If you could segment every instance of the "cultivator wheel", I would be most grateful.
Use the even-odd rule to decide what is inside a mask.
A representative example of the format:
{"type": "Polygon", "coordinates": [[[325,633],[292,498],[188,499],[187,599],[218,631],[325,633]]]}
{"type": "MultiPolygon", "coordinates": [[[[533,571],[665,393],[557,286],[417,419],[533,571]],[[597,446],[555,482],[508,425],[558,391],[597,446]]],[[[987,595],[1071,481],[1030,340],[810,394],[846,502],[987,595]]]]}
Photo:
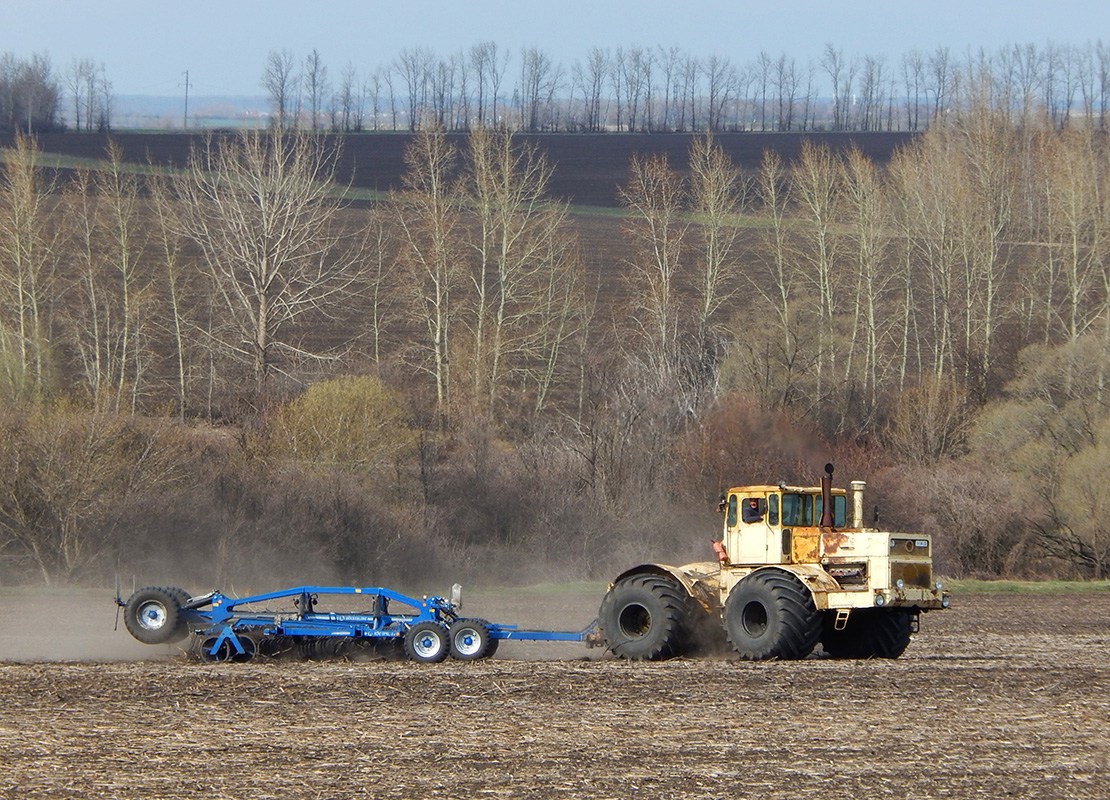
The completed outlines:
{"type": "Polygon", "coordinates": [[[233,649],[227,639],[220,641],[220,637],[216,636],[211,636],[203,639],[200,644],[199,651],[199,655],[202,660],[211,663],[219,663],[227,661],[231,656],[233,649]]]}
{"type": "Polygon", "coordinates": [[[255,657],[258,648],[255,639],[250,636],[241,634],[237,634],[238,641],[243,650],[242,654],[238,652],[232,646],[231,651],[231,660],[237,663],[245,663],[251,661],[255,657]]]}
{"type": "Polygon", "coordinates": [[[131,595],[124,607],[124,619],[127,630],[138,641],[148,644],[162,644],[181,640],[188,635],[188,627],[181,615],[180,595],[186,594],[183,590],[172,587],[148,587],[139,590],[131,595]]]}
{"type": "Polygon", "coordinates": [[[448,631],[443,625],[435,622],[420,622],[412,626],[407,632],[404,639],[404,646],[406,654],[411,660],[426,663],[438,663],[446,659],[450,649],[448,631]]]}
{"type": "Polygon", "coordinates": [[[450,655],[457,660],[472,661],[487,658],[491,655],[496,646],[497,640],[492,638],[488,621],[479,619],[460,619],[451,625],[448,631],[450,643],[450,655]]]}

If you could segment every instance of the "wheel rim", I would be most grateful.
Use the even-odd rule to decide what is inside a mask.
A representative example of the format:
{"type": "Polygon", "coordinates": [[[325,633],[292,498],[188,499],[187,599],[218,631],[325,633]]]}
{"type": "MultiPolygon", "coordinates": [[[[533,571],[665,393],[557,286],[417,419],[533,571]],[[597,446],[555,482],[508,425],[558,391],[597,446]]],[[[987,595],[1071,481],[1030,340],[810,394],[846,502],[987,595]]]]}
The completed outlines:
{"type": "Polygon", "coordinates": [[[768,625],[768,615],[767,610],[763,603],[757,601],[753,601],[745,604],[741,617],[741,622],[745,631],[750,635],[754,637],[762,636],[766,632],[768,625]]]}
{"type": "Polygon", "coordinates": [[[146,630],[153,631],[159,630],[165,626],[168,615],[165,605],[157,601],[152,600],[144,603],[139,607],[136,617],[139,625],[146,630]]]}
{"type": "Polygon", "coordinates": [[[652,628],[650,611],[643,605],[637,603],[633,603],[624,607],[619,614],[618,623],[622,634],[628,638],[640,638],[647,634],[652,628]]]}
{"type": "Polygon", "coordinates": [[[442,649],[442,641],[439,635],[432,631],[423,631],[415,639],[413,643],[413,650],[420,658],[431,658],[436,656],[442,649]]]}
{"type": "Polygon", "coordinates": [[[454,637],[454,647],[458,654],[464,656],[474,656],[481,650],[482,644],[482,636],[480,632],[474,628],[468,627],[457,631],[454,637]]]}

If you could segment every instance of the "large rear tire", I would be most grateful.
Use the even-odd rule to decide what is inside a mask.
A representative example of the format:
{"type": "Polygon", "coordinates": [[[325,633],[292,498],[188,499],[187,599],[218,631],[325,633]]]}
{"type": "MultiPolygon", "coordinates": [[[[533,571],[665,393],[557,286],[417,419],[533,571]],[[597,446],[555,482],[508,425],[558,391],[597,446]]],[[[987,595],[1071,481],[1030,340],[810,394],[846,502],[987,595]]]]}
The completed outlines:
{"type": "Polygon", "coordinates": [[[821,618],[816,610],[811,594],[795,576],[779,570],[762,570],[749,575],[733,587],[727,599],[724,610],[724,621],[729,642],[744,660],[758,661],[771,659],[794,660],[805,658],[815,647],[821,632],[821,618]]]}
{"type": "Polygon", "coordinates": [[[599,626],[601,635],[607,647],[618,657],[631,660],[663,660],[684,654],[688,648],[691,634],[690,597],[676,581],[656,574],[639,574],[620,579],[607,593],[599,609],[599,626]]]}
{"type": "Polygon", "coordinates": [[[835,630],[835,612],[826,612],[821,641],[822,647],[830,657],[840,659],[898,658],[909,645],[912,631],[912,616],[909,612],[898,610],[863,609],[852,611],[843,630],[835,630]]]}
{"type": "Polygon", "coordinates": [[[188,627],[181,615],[181,608],[177,594],[184,591],[174,588],[148,587],[134,592],[125,604],[124,615],[125,627],[135,639],[146,644],[161,644],[180,640],[188,636],[188,627]]]}

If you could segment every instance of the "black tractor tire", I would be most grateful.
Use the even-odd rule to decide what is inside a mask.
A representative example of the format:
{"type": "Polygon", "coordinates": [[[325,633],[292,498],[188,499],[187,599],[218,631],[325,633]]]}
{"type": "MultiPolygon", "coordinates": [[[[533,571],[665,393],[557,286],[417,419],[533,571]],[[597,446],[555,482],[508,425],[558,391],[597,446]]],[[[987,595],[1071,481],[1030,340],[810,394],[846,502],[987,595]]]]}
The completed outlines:
{"type": "Polygon", "coordinates": [[[788,573],[777,570],[762,570],[749,575],[734,586],[727,599],[724,610],[724,622],[729,643],[742,659],[751,661],[804,659],[813,651],[821,633],[821,618],[816,609],[811,594],[798,578],[788,573]]]}
{"type": "Polygon", "coordinates": [[[600,634],[608,649],[621,658],[631,660],[662,660],[683,655],[689,649],[692,628],[691,617],[691,599],[682,586],[670,578],[655,574],[638,574],[623,578],[615,583],[603,599],[598,614],[600,634]]]}
{"type": "Polygon", "coordinates": [[[404,639],[404,650],[410,660],[425,663],[438,663],[446,659],[450,650],[448,631],[443,625],[435,622],[420,622],[412,626],[406,633],[404,639]]]}
{"type": "Polygon", "coordinates": [[[910,642],[912,630],[912,614],[903,610],[860,609],[851,612],[843,630],[835,630],[835,612],[826,612],[821,640],[822,646],[828,656],[838,659],[868,659],[872,658],[895,659],[902,655],[910,642]]]}
{"type": "Polygon", "coordinates": [[[148,587],[134,592],[127,601],[124,610],[125,627],[135,639],[146,644],[159,644],[178,641],[188,636],[188,627],[181,615],[181,608],[176,592],[183,591],[172,588],[148,587]]]}
{"type": "Polygon", "coordinates": [[[454,659],[465,661],[473,661],[488,658],[496,640],[492,638],[488,621],[479,619],[460,619],[451,624],[448,631],[450,654],[454,659]]]}

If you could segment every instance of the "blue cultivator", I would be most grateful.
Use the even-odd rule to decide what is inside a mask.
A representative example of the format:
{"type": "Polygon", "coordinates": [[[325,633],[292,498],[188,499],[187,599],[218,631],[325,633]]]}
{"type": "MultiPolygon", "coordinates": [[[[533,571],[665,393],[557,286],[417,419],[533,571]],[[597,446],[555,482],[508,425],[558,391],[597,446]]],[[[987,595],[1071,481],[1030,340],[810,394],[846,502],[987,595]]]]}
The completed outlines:
{"type": "Polygon", "coordinates": [[[118,595],[115,603],[124,610],[125,626],[134,638],[149,645],[172,642],[194,635],[199,656],[208,661],[249,661],[257,655],[276,655],[293,649],[308,655],[332,655],[375,646],[400,646],[413,661],[433,663],[443,661],[448,655],[460,660],[478,660],[492,656],[501,640],[566,641],[599,644],[596,621],[580,632],[525,630],[462,616],[459,586],[454,586],[451,598],[435,597],[413,598],[385,588],[328,587],[304,586],[241,598],[231,598],[217,591],[195,597],[176,587],[149,587],[135,591],[125,603],[118,595]],[[356,612],[331,612],[319,610],[320,597],[348,596],[348,605],[356,601],[364,608],[356,612]],[[268,604],[285,605],[285,610],[270,610],[268,604]]]}

